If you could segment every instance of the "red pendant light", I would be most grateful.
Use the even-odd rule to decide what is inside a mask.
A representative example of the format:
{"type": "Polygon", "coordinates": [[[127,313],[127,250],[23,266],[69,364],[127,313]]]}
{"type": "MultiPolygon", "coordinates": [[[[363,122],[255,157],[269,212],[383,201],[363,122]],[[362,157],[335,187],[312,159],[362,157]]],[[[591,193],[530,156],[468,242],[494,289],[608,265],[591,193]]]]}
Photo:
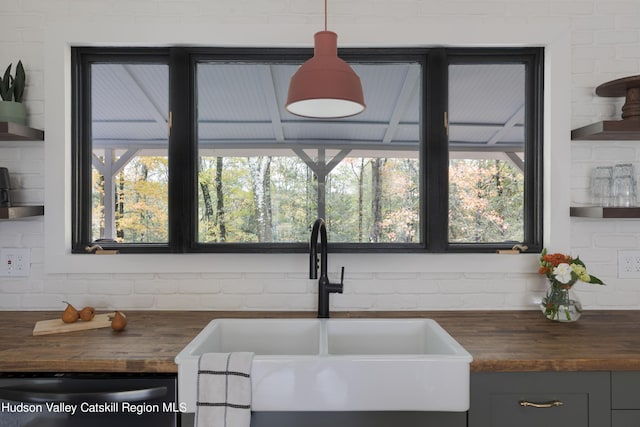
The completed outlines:
{"type": "Polygon", "coordinates": [[[365,108],[364,97],[361,83],[359,77],[349,65],[337,56],[337,34],[327,30],[327,4],[325,0],[325,30],[318,32],[314,35],[314,56],[303,64],[291,78],[286,106],[287,111],[298,116],[314,118],[336,118],[352,116],[362,112],[365,108]]]}

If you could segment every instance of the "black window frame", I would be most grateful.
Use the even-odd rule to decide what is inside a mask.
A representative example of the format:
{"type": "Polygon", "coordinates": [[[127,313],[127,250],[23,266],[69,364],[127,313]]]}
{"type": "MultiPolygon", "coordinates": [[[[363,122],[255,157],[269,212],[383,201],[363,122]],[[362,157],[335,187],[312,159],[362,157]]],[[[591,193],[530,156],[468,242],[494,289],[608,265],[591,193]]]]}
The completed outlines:
{"type": "MultiPolygon", "coordinates": [[[[444,252],[494,252],[500,249],[508,249],[517,243],[521,243],[527,246],[526,252],[539,253],[543,247],[543,173],[544,169],[543,158],[544,80],[544,50],[540,48],[505,49],[499,48],[488,49],[464,48],[459,48],[449,51],[447,65],[456,64],[477,64],[522,63],[525,67],[525,133],[524,213],[524,242],[517,242],[501,244],[491,243],[447,243],[444,252]]],[[[444,213],[448,219],[448,211],[444,213]]],[[[448,209],[448,195],[446,205],[448,209]]]]}
{"type": "MultiPolygon", "coordinates": [[[[98,242],[104,249],[117,249],[122,253],[220,253],[305,252],[309,248],[307,243],[201,243],[197,241],[197,182],[196,63],[208,60],[302,62],[310,57],[314,51],[304,48],[200,48],[182,47],[157,48],[103,47],[72,47],[72,253],[86,253],[86,247],[95,244],[91,239],[91,160],[92,156],[91,133],[91,64],[115,62],[142,63],[160,63],[169,65],[169,110],[171,114],[171,130],[169,140],[169,242],[149,244],[98,242]]],[[[538,252],[542,249],[543,175],[543,92],[544,49],[540,47],[519,48],[367,48],[339,49],[339,56],[348,62],[418,62],[423,66],[422,79],[421,131],[420,222],[421,242],[408,244],[394,243],[331,243],[331,252],[392,253],[484,253],[509,248],[513,243],[448,243],[448,184],[449,150],[446,125],[448,76],[449,63],[490,63],[519,61],[525,64],[526,76],[525,195],[525,241],[529,252],[538,252]]]]}

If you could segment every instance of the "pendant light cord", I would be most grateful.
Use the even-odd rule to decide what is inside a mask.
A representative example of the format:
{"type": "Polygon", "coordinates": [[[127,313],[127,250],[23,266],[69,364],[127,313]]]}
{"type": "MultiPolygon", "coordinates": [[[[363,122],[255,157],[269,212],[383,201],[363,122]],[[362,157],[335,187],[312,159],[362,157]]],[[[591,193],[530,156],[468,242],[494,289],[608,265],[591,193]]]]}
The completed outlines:
{"type": "Polygon", "coordinates": [[[324,0],[324,30],[327,31],[327,0],[324,0]]]}

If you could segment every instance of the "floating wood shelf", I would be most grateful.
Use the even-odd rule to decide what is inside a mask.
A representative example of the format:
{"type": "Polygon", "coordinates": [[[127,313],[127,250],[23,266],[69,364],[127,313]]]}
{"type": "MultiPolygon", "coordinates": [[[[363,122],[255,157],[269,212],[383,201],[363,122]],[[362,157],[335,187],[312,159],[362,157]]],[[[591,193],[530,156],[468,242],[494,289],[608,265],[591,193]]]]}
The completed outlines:
{"type": "Polygon", "coordinates": [[[44,140],[44,131],[19,124],[10,122],[0,122],[0,141],[37,141],[44,140]]]}
{"type": "Polygon", "coordinates": [[[634,120],[608,120],[594,123],[571,131],[571,140],[640,140],[640,121],[634,120]]]}
{"type": "Polygon", "coordinates": [[[625,103],[622,109],[622,120],[612,120],[599,122],[576,129],[572,130],[571,135],[571,140],[640,140],[640,75],[636,75],[619,79],[604,83],[596,88],[596,95],[606,97],[625,97],[625,103]]]}
{"type": "Polygon", "coordinates": [[[578,206],[574,207],[570,207],[570,216],[574,217],[593,218],[618,218],[616,219],[633,218],[640,219],[640,207],[613,207],[591,206],[578,206]]]}
{"type": "Polygon", "coordinates": [[[35,216],[39,216],[44,214],[44,206],[14,206],[12,207],[0,207],[0,219],[16,219],[26,217],[35,216]]]}

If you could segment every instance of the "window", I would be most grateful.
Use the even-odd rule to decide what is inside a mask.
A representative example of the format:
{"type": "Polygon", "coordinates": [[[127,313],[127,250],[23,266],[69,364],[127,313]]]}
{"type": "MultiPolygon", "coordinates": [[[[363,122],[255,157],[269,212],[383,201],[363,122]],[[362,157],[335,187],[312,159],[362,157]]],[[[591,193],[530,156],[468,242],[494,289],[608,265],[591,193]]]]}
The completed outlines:
{"type": "Polygon", "coordinates": [[[91,228],[91,240],[112,238],[124,243],[168,243],[167,223],[168,187],[168,136],[167,132],[168,104],[168,64],[102,63],[91,63],[90,68],[91,77],[92,195],[91,228]]]}
{"type": "Polygon", "coordinates": [[[384,111],[377,110],[380,119],[358,117],[335,121],[302,119],[284,112],[283,106],[289,79],[298,65],[273,63],[265,61],[231,63],[226,59],[210,59],[205,56],[196,61],[198,172],[198,243],[303,243],[309,239],[308,225],[318,217],[326,218],[330,224],[332,242],[351,243],[419,243],[419,136],[420,64],[414,62],[392,63],[355,63],[355,71],[366,81],[379,81],[387,86],[384,92],[400,99],[389,98],[384,111]],[[406,128],[388,132],[379,122],[395,111],[398,115],[398,125],[406,128]]]}
{"type": "Polygon", "coordinates": [[[535,57],[514,55],[486,55],[481,58],[469,51],[450,54],[448,67],[449,171],[449,183],[448,200],[449,214],[448,239],[450,246],[490,245],[497,243],[539,242],[540,224],[535,218],[539,213],[541,191],[536,182],[542,176],[539,131],[541,92],[535,57]]]}
{"type": "Polygon", "coordinates": [[[350,63],[362,80],[368,110],[357,116],[336,120],[314,120],[292,116],[283,108],[290,77],[311,52],[303,49],[195,49],[183,48],[155,49],[73,48],[74,115],[74,215],[73,252],[80,252],[94,243],[125,252],[213,252],[306,251],[310,224],[318,217],[325,217],[334,250],[376,251],[491,251],[523,242],[534,251],[541,249],[541,49],[350,49],[339,54],[350,63]]]}

